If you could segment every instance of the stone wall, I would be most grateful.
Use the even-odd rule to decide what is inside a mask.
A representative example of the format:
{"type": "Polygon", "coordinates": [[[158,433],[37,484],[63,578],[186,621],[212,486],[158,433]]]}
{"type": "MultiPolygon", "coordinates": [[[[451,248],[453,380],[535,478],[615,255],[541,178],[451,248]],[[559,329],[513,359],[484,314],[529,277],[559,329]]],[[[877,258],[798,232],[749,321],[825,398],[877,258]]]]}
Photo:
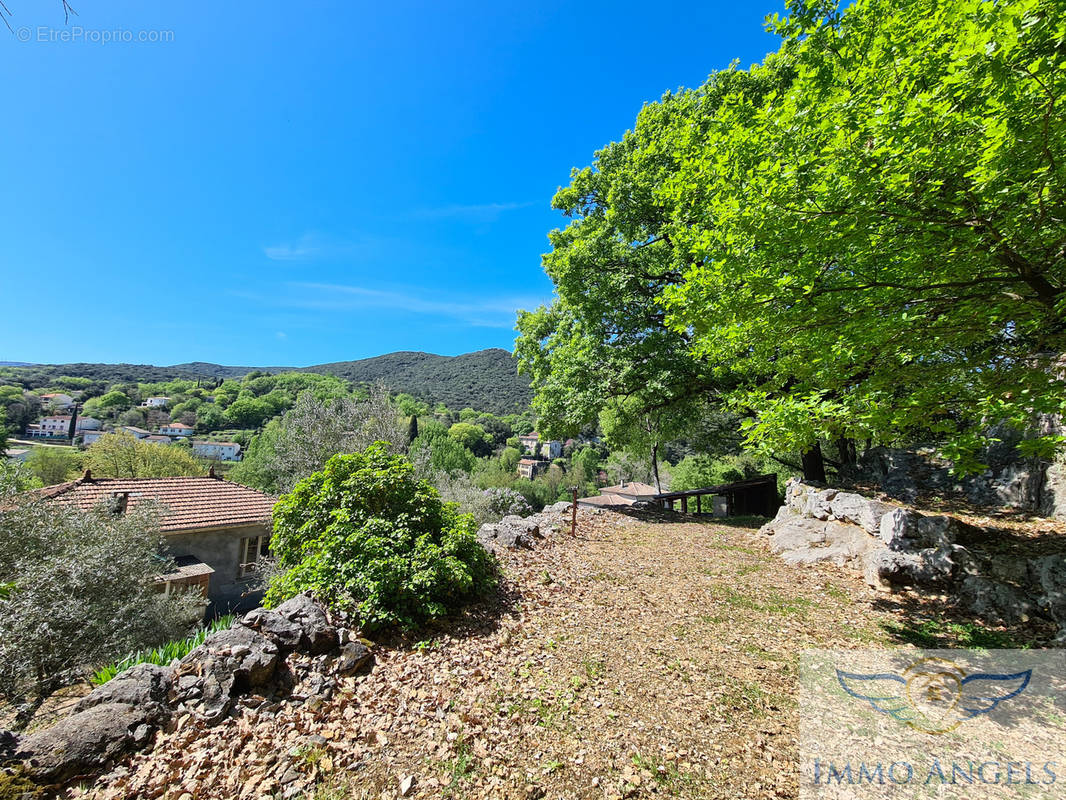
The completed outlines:
{"type": "Polygon", "coordinates": [[[40,785],[55,786],[100,771],[126,753],[151,747],[158,730],[177,725],[181,717],[192,717],[211,727],[233,714],[238,703],[248,706],[251,692],[261,695],[265,704],[270,696],[289,702],[319,703],[333,692],[337,678],[357,671],[372,658],[366,643],[350,637],[347,627],[334,624],[324,608],[303,594],[271,610],[257,608],[236,622],[231,628],[216,632],[181,660],[168,666],[137,664],[80,700],[73,713],[47,728],[22,736],[0,730],[0,761],[8,768],[18,768],[40,785]]]}
{"type": "Polygon", "coordinates": [[[923,514],[909,508],[872,499],[853,493],[811,485],[792,479],[786,487],[785,502],[774,519],[760,530],[770,537],[771,550],[795,566],[826,561],[861,571],[869,585],[887,590],[911,587],[948,594],[964,608],[991,622],[1014,623],[1041,615],[1062,627],[1058,638],[1066,644],[1066,554],[1060,553],[1029,558],[1001,555],[992,559],[959,543],[976,531],[952,516],[923,514]]]}

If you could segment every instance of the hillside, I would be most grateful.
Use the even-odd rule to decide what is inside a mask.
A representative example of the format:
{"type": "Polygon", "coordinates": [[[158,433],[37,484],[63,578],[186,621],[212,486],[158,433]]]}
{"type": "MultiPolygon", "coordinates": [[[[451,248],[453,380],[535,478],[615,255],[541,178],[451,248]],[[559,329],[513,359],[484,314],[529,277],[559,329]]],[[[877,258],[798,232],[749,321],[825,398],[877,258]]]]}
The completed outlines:
{"type": "Polygon", "coordinates": [[[39,385],[44,385],[61,376],[81,377],[106,382],[159,382],[182,378],[239,378],[252,371],[260,370],[272,373],[302,371],[336,375],[357,382],[384,381],[393,391],[406,393],[432,404],[441,402],[454,409],[469,407],[498,414],[520,410],[528,406],[531,396],[528,380],[518,375],[514,358],[506,351],[496,348],[451,357],[419,352],[398,352],[367,359],[300,367],[272,367],[228,366],[204,362],[191,362],[167,366],[122,364],[78,363],[13,367],[11,371],[30,373],[39,385]]]}
{"type": "MultiPolygon", "coordinates": [[[[134,755],[90,786],[87,794],[101,799],[190,795],[388,798],[431,798],[631,798],[795,798],[800,795],[798,679],[800,652],[810,649],[894,648],[917,630],[937,633],[937,646],[959,646],[956,631],[985,630],[936,602],[889,596],[869,588],[858,574],[824,562],[797,570],[772,554],[757,529],[664,515],[643,520],[608,512],[580,512],[576,538],[570,538],[567,524],[547,527],[532,550],[504,551],[504,590],[459,618],[410,638],[378,642],[371,667],[352,677],[309,677],[296,687],[257,690],[214,727],[189,719],[160,733],[152,750],[134,755]]],[[[1013,724],[1003,732],[1014,745],[1021,729],[1013,724]]]]}
{"type": "Polygon", "coordinates": [[[515,360],[506,350],[488,349],[452,357],[441,356],[420,352],[398,352],[363,360],[326,364],[310,367],[306,371],[335,375],[357,382],[383,381],[395,390],[409,393],[419,399],[432,403],[442,402],[454,409],[470,407],[499,414],[519,410],[528,406],[532,396],[528,379],[518,375],[515,360]]]}

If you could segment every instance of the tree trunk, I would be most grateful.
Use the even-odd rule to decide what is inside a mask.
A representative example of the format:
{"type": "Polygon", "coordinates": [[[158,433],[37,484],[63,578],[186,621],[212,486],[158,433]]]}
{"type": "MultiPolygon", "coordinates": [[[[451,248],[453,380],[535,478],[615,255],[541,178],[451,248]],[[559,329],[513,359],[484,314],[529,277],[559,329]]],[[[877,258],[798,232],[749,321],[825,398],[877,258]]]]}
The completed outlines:
{"type": "Polygon", "coordinates": [[[662,492],[657,457],[658,443],[656,443],[652,446],[651,453],[651,457],[655,483],[656,492],[661,494],[662,492]]]}
{"type": "Polygon", "coordinates": [[[802,453],[802,458],[803,474],[804,480],[818,482],[823,484],[827,482],[824,462],[819,442],[815,442],[810,449],[802,453]]]}
{"type": "Polygon", "coordinates": [[[846,437],[840,437],[836,442],[840,466],[845,470],[852,470],[857,464],[857,456],[854,439],[846,437]]]}

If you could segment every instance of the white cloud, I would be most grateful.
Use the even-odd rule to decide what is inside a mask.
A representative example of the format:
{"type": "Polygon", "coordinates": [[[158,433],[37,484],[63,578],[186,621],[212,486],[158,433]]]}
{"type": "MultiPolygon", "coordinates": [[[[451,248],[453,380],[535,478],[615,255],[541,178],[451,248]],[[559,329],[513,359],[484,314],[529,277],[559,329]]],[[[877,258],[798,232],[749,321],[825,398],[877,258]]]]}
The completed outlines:
{"type": "Polygon", "coordinates": [[[283,303],[287,306],[325,310],[346,310],[360,308],[390,309],[410,313],[453,318],[471,326],[484,327],[513,328],[515,321],[515,313],[518,308],[533,308],[543,303],[543,299],[524,297],[498,297],[480,298],[474,302],[438,297],[432,299],[420,296],[413,289],[386,290],[350,285],[299,282],[288,284],[296,292],[288,293],[283,303]]]}
{"type": "Polygon", "coordinates": [[[476,223],[486,223],[495,221],[506,212],[522,209],[532,206],[533,202],[507,202],[503,203],[473,204],[467,205],[456,204],[433,208],[422,209],[416,212],[416,216],[428,219],[454,219],[476,223]]]}

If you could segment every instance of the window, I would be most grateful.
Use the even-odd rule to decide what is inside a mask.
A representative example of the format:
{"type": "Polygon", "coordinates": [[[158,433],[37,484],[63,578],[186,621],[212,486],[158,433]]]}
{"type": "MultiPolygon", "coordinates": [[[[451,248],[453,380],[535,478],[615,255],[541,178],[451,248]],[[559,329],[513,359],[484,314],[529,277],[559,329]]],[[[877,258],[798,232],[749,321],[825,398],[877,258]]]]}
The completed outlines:
{"type": "Polygon", "coordinates": [[[269,554],[269,535],[258,536],[242,538],[240,544],[240,555],[241,561],[238,567],[238,578],[248,577],[254,573],[257,560],[269,554]]]}

